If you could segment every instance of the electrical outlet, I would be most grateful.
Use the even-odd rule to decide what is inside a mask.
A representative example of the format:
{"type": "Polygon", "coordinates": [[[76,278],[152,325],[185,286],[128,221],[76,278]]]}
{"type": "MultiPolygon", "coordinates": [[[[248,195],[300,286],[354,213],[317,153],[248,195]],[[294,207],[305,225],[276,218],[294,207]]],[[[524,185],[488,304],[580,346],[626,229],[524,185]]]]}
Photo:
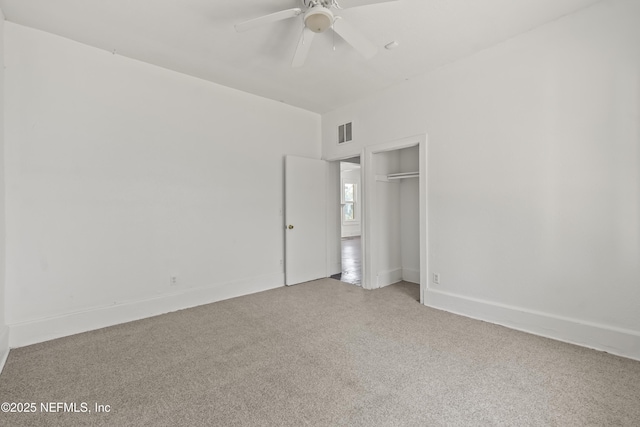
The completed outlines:
{"type": "Polygon", "coordinates": [[[178,277],[174,275],[173,275],[171,276],[170,277],[170,286],[177,286],[178,284],[178,277]]]}
{"type": "Polygon", "coordinates": [[[440,284],[440,274],[438,273],[434,273],[433,276],[433,280],[434,284],[440,284]]]}

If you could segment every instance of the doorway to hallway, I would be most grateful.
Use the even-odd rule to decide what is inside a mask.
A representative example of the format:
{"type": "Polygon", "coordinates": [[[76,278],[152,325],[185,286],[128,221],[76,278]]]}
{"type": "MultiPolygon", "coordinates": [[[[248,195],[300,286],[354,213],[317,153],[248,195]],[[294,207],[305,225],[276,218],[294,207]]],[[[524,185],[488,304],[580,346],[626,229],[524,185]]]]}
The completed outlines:
{"type": "Polygon", "coordinates": [[[361,235],[362,202],[360,158],[358,156],[353,158],[341,160],[339,164],[340,174],[339,184],[340,204],[340,229],[339,233],[341,254],[341,272],[332,276],[341,281],[362,286],[362,262],[361,235]]]}

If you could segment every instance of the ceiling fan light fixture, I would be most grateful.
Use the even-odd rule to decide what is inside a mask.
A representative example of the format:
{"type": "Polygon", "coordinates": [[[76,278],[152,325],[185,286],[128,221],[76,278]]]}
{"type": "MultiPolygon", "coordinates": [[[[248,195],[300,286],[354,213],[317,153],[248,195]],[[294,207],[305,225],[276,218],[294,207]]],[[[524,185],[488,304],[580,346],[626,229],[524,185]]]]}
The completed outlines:
{"type": "Polygon", "coordinates": [[[310,30],[316,33],[321,33],[325,31],[330,28],[333,23],[334,17],[331,11],[324,7],[319,6],[311,8],[305,15],[304,22],[306,27],[310,30]]]}

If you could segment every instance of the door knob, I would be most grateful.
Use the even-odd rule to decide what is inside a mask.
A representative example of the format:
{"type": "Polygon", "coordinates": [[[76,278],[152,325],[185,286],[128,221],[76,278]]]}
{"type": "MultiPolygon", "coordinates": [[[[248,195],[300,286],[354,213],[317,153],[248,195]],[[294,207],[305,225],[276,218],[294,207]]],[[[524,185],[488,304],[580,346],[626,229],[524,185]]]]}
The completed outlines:
{"type": "Polygon", "coordinates": [[[288,228],[288,229],[292,229],[295,227],[293,225],[289,225],[288,228]]]}

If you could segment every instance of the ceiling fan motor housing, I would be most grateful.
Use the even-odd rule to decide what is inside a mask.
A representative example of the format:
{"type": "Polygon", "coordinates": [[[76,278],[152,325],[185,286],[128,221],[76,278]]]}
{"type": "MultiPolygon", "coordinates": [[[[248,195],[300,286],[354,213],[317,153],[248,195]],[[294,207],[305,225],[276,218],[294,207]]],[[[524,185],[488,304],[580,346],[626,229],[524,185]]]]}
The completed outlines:
{"type": "Polygon", "coordinates": [[[307,11],[304,17],[304,22],[306,27],[310,30],[316,33],[321,33],[325,31],[330,28],[333,23],[334,17],[332,12],[327,8],[323,6],[314,6],[307,11]]]}

